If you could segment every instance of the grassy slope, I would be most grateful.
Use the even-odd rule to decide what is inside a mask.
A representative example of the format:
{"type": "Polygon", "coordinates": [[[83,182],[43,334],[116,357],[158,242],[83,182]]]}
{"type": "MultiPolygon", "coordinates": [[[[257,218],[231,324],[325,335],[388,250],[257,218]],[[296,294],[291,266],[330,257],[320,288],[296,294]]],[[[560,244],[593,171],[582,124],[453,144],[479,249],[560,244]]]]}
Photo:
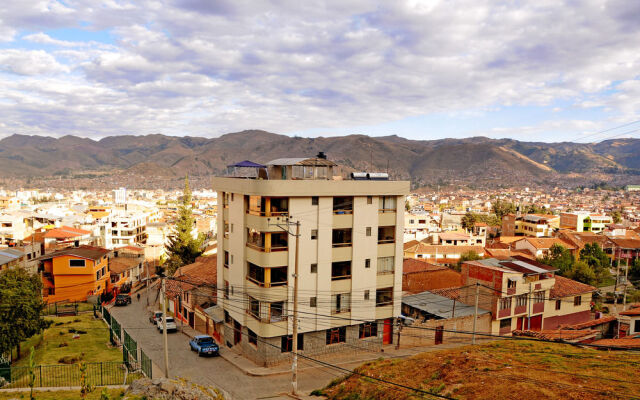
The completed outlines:
{"type": "MultiPolygon", "coordinates": [[[[34,395],[37,400],[76,400],[80,399],[80,391],[39,391],[34,391],[34,395]]],[[[0,400],[29,399],[29,392],[0,392],[0,400]]],[[[112,400],[120,399],[124,391],[121,389],[111,389],[107,391],[112,400]]],[[[91,400],[99,400],[101,396],[102,388],[97,388],[85,398],[91,400]]]]}
{"type": "MultiPolygon", "coordinates": [[[[509,341],[505,340],[475,347],[468,346],[461,348],[421,354],[406,360],[380,360],[365,364],[357,370],[366,375],[387,380],[439,394],[461,399],[525,399],[534,398],[557,399],[609,399],[619,395],[624,398],[633,398],[640,393],[640,355],[620,352],[608,352],[579,348],[568,345],[530,341],[509,341]]],[[[416,398],[406,391],[395,389],[362,376],[354,375],[344,381],[335,381],[322,391],[330,399],[401,399],[416,398]]]]}
{"type": "Polygon", "coordinates": [[[118,348],[112,348],[109,344],[109,337],[108,326],[100,319],[94,319],[92,312],[76,316],[62,317],[49,317],[54,323],[43,333],[44,337],[40,341],[38,335],[22,344],[23,352],[23,357],[13,365],[18,366],[28,366],[29,348],[35,344],[35,364],[59,364],[58,360],[65,356],[75,356],[86,362],[121,361],[123,356],[118,348]],[[79,338],[73,340],[73,333],[69,333],[69,329],[84,330],[87,334],[80,334],[79,338]],[[67,343],[66,347],[59,347],[63,343],[67,343]]]}

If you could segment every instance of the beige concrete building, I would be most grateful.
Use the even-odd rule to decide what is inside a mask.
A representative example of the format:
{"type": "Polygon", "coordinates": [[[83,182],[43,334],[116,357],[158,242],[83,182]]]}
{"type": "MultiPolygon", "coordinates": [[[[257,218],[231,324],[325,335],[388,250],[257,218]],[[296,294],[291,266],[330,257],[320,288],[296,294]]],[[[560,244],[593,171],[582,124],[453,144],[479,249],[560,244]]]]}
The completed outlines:
{"type": "Polygon", "coordinates": [[[218,287],[223,289],[220,303],[223,307],[225,316],[224,343],[228,346],[240,346],[246,356],[265,366],[287,359],[291,347],[294,271],[296,257],[295,236],[286,232],[287,227],[295,234],[295,222],[300,221],[299,252],[299,350],[305,354],[352,351],[358,348],[379,348],[384,343],[391,343],[395,316],[400,315],[402,274],[402,244],[404,213],[404,196],[409,192],[409,182],[381,180],[345,180],[333,176],[334,164],[319,154],[319,158],[282,159],[271,162],[256,175],[263,179],[213,178],[213,185],[223,205],[218,209],[218,287]]]}

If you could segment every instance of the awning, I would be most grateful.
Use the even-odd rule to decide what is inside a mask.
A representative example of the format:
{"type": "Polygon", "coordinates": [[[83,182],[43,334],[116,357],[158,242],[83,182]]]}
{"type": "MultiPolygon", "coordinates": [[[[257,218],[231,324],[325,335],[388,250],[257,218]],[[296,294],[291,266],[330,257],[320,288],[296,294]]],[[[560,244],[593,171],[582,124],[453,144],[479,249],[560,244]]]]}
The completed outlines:
{"type": "Polygon", "coordinates": [[[215,323],[219,323],[223,321],[224,321],[224,313],[222,308],[220,305],[216,305],[203,310],[215,323]]]}
{"type": "Polygon", "coordinates": [[[266,168],[266,166],[261,164],[258,164],[248,160],[244,160],[244,161],[229,165],[226,167],[250,168],[266,168]]]}
{"type": "Polygon", "coordinates": [[[508,277],[508,280],[514,282],[516,282],[520,280],[519,277],[508,277]]]}

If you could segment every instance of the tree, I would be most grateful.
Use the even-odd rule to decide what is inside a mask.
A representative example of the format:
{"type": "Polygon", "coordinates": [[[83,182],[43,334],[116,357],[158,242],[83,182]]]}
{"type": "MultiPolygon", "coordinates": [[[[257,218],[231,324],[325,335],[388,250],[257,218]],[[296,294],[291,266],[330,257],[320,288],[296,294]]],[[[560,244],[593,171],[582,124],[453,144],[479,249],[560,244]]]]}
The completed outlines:
{"type": "Polygon", "coordinates": [[[596,277],[597,283],[600,283],[610,277],[609,266],[609,259],[607,255],[597,243],[587,243],[580,252],[580,260],[585,262],[593,271],[596,277]]]}
{"type": "Polygon", "coordinates": [[[612,219],[615,224],[619,224],[622,221],[621,214],[618,210],[616,210],[611,213],[611,215],[612,219]]]}
{"type": "Polygon", "coordinates": [[[498,219],[501,221],[504,216],[508,214],[512,214],[516,212],[516,209],[514,204],[510,202],[503,201],[499,199],[496,199],[492,206],[493,207],[493,211],[498,219]]]}
{"type": "Polygon", "coordinates": [[[543,263],[554,267],[558,269],[558,274],[562,276],[568,277],[572,269],[575,262],[575,258],[571,252],[563,246],[558,244],[555,244],[551,246],[548,254],[538,261],[543,263]]]}
{"type": "Polygon", "coordinates": [[[456,266],[453,268],[457,271],[460,271],[461,269],[462,264],[466,261],[473,261],[478,260],[483,258],[474,251],[472,250],[461,254],[460,259],[456,266]]]}
{"type": "Polygon", "coordinates": [[[50,324],[41,316],[44,305],[42,298],[42,284],[38,275],[32,275],[22,268],[13,268],[0,273],[0,354],[8,353],[22,341],[38,333],[50,324]]]}
{"type": "Polygon", "coordinates": [[[462,217],[461,222],[461,224],[464,229],[472,229],[477,221],[477,215],[470,212],[468,212],[462,217]]]}
{"type": "Polygon", "coordinates": [[[185,187],[183,192],[182,201],[179,210],[179,214],[174,233],[169,240],[169,244],[167,248],[168,258],[165,264],[167,266],[169,274],[172,274],[181,266],[193,263],[198,256],[202,253],[201,248],[204,240],[201,236],[193,239],[192,232],[195,221],[191,209],[191,202],[192,198],[187,175],[185,178],[185,187]]]}
{"type": "Polygon", "coordinates": [[[567,276],[568,278],[590,285],[594,285],[594,286],[598,283],[598,279],[592,267],[583,261],[577,261],[569,272],[567,276]]]}

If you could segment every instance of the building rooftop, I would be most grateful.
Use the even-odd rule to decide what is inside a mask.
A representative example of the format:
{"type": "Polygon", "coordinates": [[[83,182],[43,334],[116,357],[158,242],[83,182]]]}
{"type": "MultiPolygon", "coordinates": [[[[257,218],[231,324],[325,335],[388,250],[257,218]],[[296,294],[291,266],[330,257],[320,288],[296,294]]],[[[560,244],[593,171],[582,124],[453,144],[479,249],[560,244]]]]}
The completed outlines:
{"type": "MultiPolygon", "coordinates": [[[[454,317],[462,317],[474,315],[474,307],[429,291],[402,297],[402,303],[419,310],[435,316],[442,319],[446,319],[454,317]],[[455,312],[454,309],[454,302],[455,304],[455,312]]],[[[489,313],[490,311],[478,308],[478,315],[489,313]]]]}
{"type": "Polygon", "coordinates": [[[0,249],[0,265],[2,265],[7,264],[20,258],[24,256],[23,252],[19,250],[11,248],[4,248],[0,249]]]}
{"type": "Polygon", "coordinates": [[[64,256],[74,256],[79,258],[83,258],[93,260],[97,260],[110,253],[111,251],[104,248],[84,245],[77,247],[73,247],[62,249],[46,255],[39,257],[38,260],[46,260],[64,256]]]}
{"type": "Polygon", "coordinates": [[[583,294],[588,293],[594,292],[598,289],[596,287],[579,282],[560,276],[555,276],[555,285],[551,288],[549,297],[552,299],[556,299],[569,296],[574,296],[583,294]]]}

